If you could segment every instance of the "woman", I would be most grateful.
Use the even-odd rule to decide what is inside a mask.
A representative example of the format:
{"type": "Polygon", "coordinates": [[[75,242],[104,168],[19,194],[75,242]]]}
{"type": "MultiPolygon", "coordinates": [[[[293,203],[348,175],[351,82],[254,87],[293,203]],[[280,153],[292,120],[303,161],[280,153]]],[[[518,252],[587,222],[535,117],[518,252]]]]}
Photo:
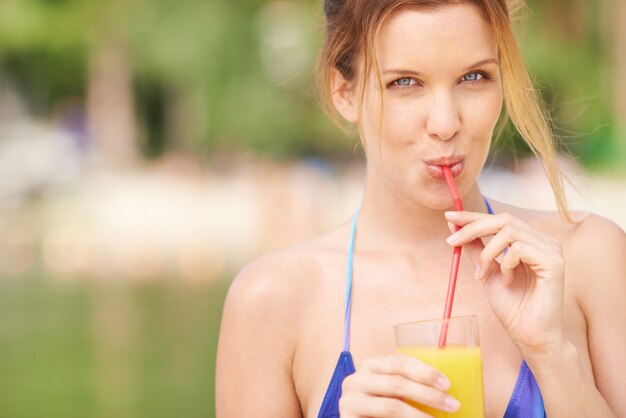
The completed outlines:
{"type": "Polygon", "coordinates": [[[442,1],[428,0],[338,0],[326,2],[327,34],[320,64],[321,83],[328,102],[347,122],[357,125],[367,157],[367,176],[361,208],[356,216],[324,236],[261,257],[244,268],[231,287],[225,306],[217,361],[217,412],[219,417],[385,417],[429,417],[402,400],[407,399],[445,411],[457,411],[459,403],[445,392],[451,384],[440,372],[418,360],[394,353],[393,324],[442,316],[452,246],[462,245],[471,262],[461,262],[453,315],[477,315],[483,355],[486,417],[626,417],[626,362],[622,359],[626,348],[626,303],[626,238],[621,228],[593,214],[573,223],[565,206],[551,133],[513,37],[505,0],[442,1]],[[496,124],[508,116],[542,162],[555,192],[561,214],[522,209],[483,198],[476,181],[486,159],[496,124]],[[443,174],[445,164],[452,169],[466,210],[455,214],[443,174]],[[346,273],[353,265],[353,284],[346,300],[346,273]],[[463,229],[451,235],[455,224],[463,229]],[[344,351],[337,361],[345,336],[344,351]]]}

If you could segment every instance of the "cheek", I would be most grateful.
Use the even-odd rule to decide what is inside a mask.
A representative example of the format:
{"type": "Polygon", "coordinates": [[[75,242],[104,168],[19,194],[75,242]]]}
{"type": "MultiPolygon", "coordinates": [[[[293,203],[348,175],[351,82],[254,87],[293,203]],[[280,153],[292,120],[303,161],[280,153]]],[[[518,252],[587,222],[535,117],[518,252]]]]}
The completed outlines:
{"type": "Polygon", "coordinates": [[[379,140],[380,125],[380,121],[382,113],[380,108],[381,102],[378,95],[367,94],[366,92],[362,106],[359,124],[362,135],[362,140],[367,148],[371,148],[373,144],[377,144],[379,140]]]}
{"type": "Polygon", "coordinates": [[[381,151],[385,150],[388,152],[400,149],[410,143],[415,136],[414,128],[416,114],[415,107],[406,102],[392,98],[386,97],[382,101],[378,95],[375,97],[369,97],[364,102],[363,111],[361,120],[362,140],[370,151],[377,149],[381,146],[381,151]]]}
{"type": "Polygon", "coordinates": [[[503,103],[503,99],[501,90],[498,86],[491,94],[486,95],[483,105],[485,122],[485,126],[491,131],[494,129],[500,114],[502,110],[503,103]]]}
{"type": "Polygon", "coordinates": [[[489,94],[486,94],[478,100],[474,100],[469,110],[471,112],[466,116],[471,122],[467,124],[470,131],[468,133],[472,143],[471,146],[473,156],[470,160],[471,167],[470,171],[480,172],[488,156],[493,138],[494,130],[502,109],[502,96],[499,90],[495,90],[489,94]]]}
{"type": "Polygon", "coordinates": [[[386,97],[384,103],[384,112],[383,127],[382,131],[385,139],[385,143],[390,149],[399,148],[403,149],[407,146],[413,144],[416,140],[422,136],[420,129],[420,122],[423,118],[424,111],[422,101],[420,100],[411,100],[406,98],[390,97],[386,97]]]}
{"type": "Polygon", "coordinates": [[[476,140],[484,141],[490,144],[494,129],[500,115],[502,108],[502,96],[499,90],[494,89],[494,91],[486,92],[482,95],[468,99],[464,104],[464,124],[467,129],[471,131],[471,136],[476,140]]]}

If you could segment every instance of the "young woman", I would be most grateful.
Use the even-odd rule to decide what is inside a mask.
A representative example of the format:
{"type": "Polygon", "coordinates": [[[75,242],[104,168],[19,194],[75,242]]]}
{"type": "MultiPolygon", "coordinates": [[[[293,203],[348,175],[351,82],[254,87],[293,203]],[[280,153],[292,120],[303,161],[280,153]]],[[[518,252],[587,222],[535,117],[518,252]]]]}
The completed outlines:
{"type": "Polygon", "coordinates": [[[429,417],[402,400],[407,399],[445,411],[457,411],[459,403],[446,393],[450,383],[442,373],[412,357],[394,354],[393,324],[442,317],[452,246],[463,245],[466,258],[461,264],[453,314],[478,316],[483,359],[486,417],[626,417],[626,302],[626,238],[621,228],[594,214],[574,223],[565,207],[551,132],[513,36],[505,0],[333,0],[326,2],[327,35],[320,63],[321,85],[330,106],[348,122],[357,125],[367,158],[367,175],[362,203],[355,216],[324,236],[263,256],[246,266],[234,281],[226,301],[217,358],[217,417],[429,417]],[[560,207],[560,213],[541,212],[514,207],[482,197],[476,181],[486,159],[497,123],[508,117],[542,161],[560,207]],[[441,167],[450,166],[467,210],[455,214],[441,167]],[[463,229],[451,235],[455,224],[463,229]]]}

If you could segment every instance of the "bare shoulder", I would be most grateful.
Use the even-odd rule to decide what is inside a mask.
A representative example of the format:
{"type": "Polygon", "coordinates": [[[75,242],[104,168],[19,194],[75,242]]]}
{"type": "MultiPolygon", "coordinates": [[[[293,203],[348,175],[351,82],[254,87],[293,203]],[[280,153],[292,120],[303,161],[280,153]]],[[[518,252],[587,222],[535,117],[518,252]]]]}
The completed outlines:
{"type": "Polygon", "coordinates": [[[624,258],[624,251],[626,244],[626,236],[623,230],[614,222],[604,217],[595,214],[579,212],[572,212],[571,215],[575,222],[569,222],[563,219],[559,213],[551,211],[540,211],[517,207],[498,202],[494,202],[495,213],[506,212],[527,222],[537,229],[558,239],[562,245],[575,253],[576,259],[583,261],[592,261],[600,259],[606,259],[611,254],[622,255],[618,258],[624,258]]]}
{"type": "Polygon", "coordinates": [[[345,228],[341,226],[336,229],[319,237],[265,254],[245,265],[233,281],[226,300],[226,309],[244,310],[259,322],[280,317],[293,321],[297,319],[299,311],[305,309],[307,302],[320,287],[320,281],[324,279],[324,270],[341,252],[342,248],[341,244],[345,228]]]}
{"type": "Polygon", "coordinates": [[[611,292],[626,289],[626,235],[619,225],[608,219],[599,215],[580,212],[571,212],[574,223],[564,220],[557,212],[529,210],[495,202],[496,212],[501,211],[507,212],[526,221],[539,231],[552,236],[561,243],[566,268],[569,273],[567,277],[568,285],[576,288],[580,303],[596,298],[600,299],[611,292]]]}
{"type": "Polygon", "coordinates": [[[626,234],[616,223],[604,217],[594,214],[578,212],[572,212],[573,223],[565,221],[558,213],[550,212],[536,212],[530,222],[540,230],[555,237],[560,241],[566,266],[569,266],[570,276],[575,279],[581,280],[585,288],[589,287],[588,278],[593,277],[604,282],[624,281],[624,275],[617,274],[618,270],[624,272],[626,265],[626,234]],[[595,277],[601,272],[607,273],[604,278],[595,277]]]}
{"type": "Polygon", "coordinates": [[[574,217],[578,219],[585,217],[576,223],[554,228],[561,229],[559,238],[562,244],[566,268],[571,286],[575,286],[578,301],[588,321],[600,317],[600,313],[615,308],[622,312],[626,313],[622,307],[617,306],[618,298],[614,296],[626,294],[626,234],[617,224],[599,215],[574,213],[574,217]]]}
{"type": "Polygon", "coordinates": [[[300,406],[294,384],[292,365],[301,322],[315,297],[325,276],[324,270],[333,257],[335,240],[339,242],[343,232],[341,228],[334,232],[307,242],[272,252],[255,259],[244,267],[232,283],[225,302],[218,344],[216,367],[216,408],[218,417],[251,417],[302,416],[300,406]]]}
{"type": "Polygon", "coordinates": [[[612,265],[615,262],[623,264],[626,258],[626,235],[620,226],[608,219],[598,215],[592,214],[585,215],[578,213],[573,213],[575,218],[585,217],[576,223],[562,227],[563,233],[563,243],[569,248],[571,256],[580,262],[591,264],[596,264],[600,263],[612,265]]]}

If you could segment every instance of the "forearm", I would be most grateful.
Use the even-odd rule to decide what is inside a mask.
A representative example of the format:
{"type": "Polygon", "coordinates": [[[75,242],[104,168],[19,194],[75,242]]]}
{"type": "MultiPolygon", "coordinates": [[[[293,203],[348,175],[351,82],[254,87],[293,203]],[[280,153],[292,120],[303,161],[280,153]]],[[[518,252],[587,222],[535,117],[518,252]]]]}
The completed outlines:
{"type": "Polygon", "coordinates": [[[539,354],[534,353],[524,355],[525,360],[531,369],[540,388],[547,416],[553,418],[581,416],[582,417],[592,416],[596,418],[612,418],[616,417],[596,387],[593,379],[586,377],[579,362],[577,350],[570,342],[565,342],[562,348],[539,354]]]}

